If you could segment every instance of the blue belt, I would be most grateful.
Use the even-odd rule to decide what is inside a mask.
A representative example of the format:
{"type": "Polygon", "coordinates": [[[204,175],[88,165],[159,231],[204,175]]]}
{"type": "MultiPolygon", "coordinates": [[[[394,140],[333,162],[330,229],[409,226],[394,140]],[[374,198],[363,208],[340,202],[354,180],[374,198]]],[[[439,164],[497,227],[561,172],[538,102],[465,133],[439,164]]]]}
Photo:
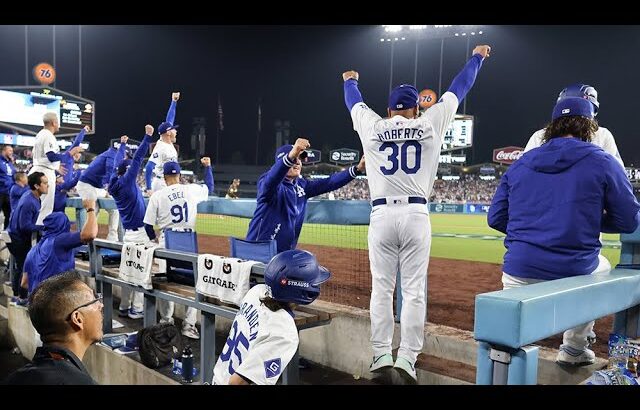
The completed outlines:
{"type": "MultiPolygon", "coordinates": [[[[408,197],[408,203],[413,203],[426,204],[427,202],[426,198],[420,197],[408,197]]],[[[387,199],[385,198],[380,198],[373,201],[372,202],[372,206],[385,205],[387,204],[387,199]]]]}

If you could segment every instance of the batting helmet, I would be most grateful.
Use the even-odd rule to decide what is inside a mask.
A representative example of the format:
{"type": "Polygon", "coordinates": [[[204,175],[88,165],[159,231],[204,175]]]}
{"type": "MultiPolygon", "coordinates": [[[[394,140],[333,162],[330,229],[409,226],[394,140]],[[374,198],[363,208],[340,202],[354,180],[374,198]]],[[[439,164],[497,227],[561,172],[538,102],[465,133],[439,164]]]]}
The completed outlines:
{"type": "Polygon", "coordinates": [[[567,98],[573,97],[577,97],[587,99],[592,103],[594,107],[594,112],[596,116],[599,107],[598,94],[594,87],[584,84],[573,84],[563,89],[560,93],[558,97],[557,101],[567,98]]]}
{"type": "Polygon", "coordinates": [[[320,294],[320,285],[329,279],[331,273],[324,267],[319,265],[315,256],[308,251],[300,250],[288,250],[273,257],[266,267],[264,275],[265,279],[265,284],[270,288],[272,298],[278,301],[295,303],[304,305],[309,304],[315,300],[320,294]]]}

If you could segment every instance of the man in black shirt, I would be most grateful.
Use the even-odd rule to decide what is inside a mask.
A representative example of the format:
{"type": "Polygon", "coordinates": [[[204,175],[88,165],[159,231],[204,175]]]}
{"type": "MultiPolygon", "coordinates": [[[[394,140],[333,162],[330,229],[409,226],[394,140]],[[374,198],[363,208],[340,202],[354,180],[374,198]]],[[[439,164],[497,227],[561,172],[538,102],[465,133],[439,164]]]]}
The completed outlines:
{"type": "Polygon", "coordinates": [[[44,384],[48,385],[69,384],[83,385],[96,384],[82,363],[82,358],[90,345],[101,340],[103,335],[102,329],[103,321],[102,313],[103,307],[101,294],[94,294],[93,290],[83,282],[77,272],[70,271],[50,278],[42,282],[31,294],[29,300],[29,315],[34,326],[40,335],[43,345],[37,349],[31,363],[14,372],[5,380],[5,384],[16,385],[24,384],[37,385],[44,384]]]}

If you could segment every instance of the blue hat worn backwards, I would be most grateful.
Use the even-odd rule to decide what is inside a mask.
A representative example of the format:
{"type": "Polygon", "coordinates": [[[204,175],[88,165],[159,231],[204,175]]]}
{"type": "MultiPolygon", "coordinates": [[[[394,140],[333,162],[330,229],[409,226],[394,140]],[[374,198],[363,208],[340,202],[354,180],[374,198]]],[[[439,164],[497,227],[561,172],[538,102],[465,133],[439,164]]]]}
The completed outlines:
{"type": "Polygon", "coordinates": [[[176,162],[166,162],[163,167],[163,171],[164,175],[178,175],[181,173],[181,169],[180,165],[176,162]]]}
{"type": "MultiPolygon", "coordinates": [[[[288,154],[293,148],[293,145],[289,144],[285,144],[277,149],[275,155],[275,160],[277,161],[283,157],[283,156],[288,154]]],[[[302,151],[299,156],[302,159],[306,158],[308,154],[306,151],[302,151]]]]}
{"type": "Polygon", "coordinates": [[[409,109],[418,106],[419,95],[417,89],[413,86],[409,84],[402,84],[393,89],[390,94],[389,99],[389,109],[392,110],[397,111],[409,109]]]}
{"type": "Polygon", "coordinates": [[[176,129],[180,126],[178,125],[173,125],[172,123],[168,122],[162,122],[158,127],[158,133],[161,135],[172,129],[176,129]]]}
{"type": "Polygon", "coordinates": [[[568,97],[558,101],[555,106],[552,113],[552,121],[555,121],[557,118],[571,116],[580,116],[592,119],[595,117],[594,106],[589,100],[579,97],[568,97]]]}

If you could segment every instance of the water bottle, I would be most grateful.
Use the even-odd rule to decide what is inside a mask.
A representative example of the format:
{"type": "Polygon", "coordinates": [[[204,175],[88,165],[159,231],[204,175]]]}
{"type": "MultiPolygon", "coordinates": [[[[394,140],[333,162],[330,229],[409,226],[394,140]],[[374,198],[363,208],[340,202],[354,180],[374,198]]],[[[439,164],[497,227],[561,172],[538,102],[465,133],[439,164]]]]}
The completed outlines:
{"type": "Polygon", "coordinates": [[[191,347],[188,344],[183,350],[181,359],[182,365],[182,377],[185,382],[190,383],[192,382],[193,374],[193,355],[191,347]]]}

